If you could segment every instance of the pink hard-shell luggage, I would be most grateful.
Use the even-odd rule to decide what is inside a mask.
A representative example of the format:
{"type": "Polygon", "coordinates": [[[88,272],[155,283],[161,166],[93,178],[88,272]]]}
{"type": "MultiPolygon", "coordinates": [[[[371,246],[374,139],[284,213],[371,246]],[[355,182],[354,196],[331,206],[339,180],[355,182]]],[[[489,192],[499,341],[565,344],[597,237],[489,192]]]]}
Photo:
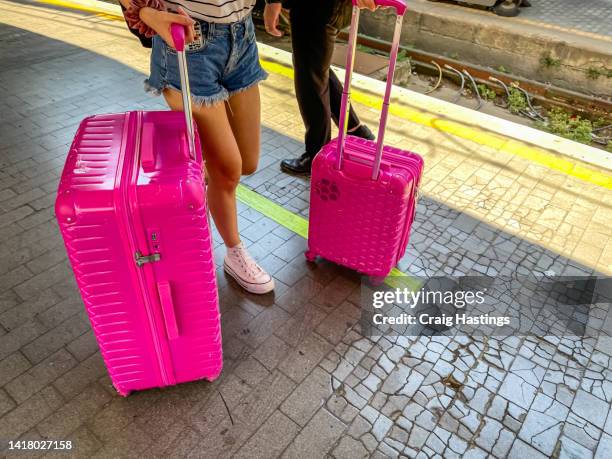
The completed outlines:
{"type": "Polygon", "coordinates": [[[386,277],[405,252],[415,212],[419,185],[423,169],[423,160],[418,154],[383,145],[403,16],[407,7],[404,0],[376,0],[376,5],[395,7],[397,15],[377,143],[347,135],[347,112],[350,105],[350,90],[360,10],[354,6],[350,31],[345,80],[340,117],[338,138],[328,143],[315,157],[312,168],[307,259],[312,261],[319,256],[377,279],[386,277]]]}
{"type": "Polygon", "coordinates": [[[56,214],[71,264],[102,354],[114,386],[122,396],[134,390],[167,386],[203,378],[212,380],[220,374],[222,367],[221,333],[212,239],[207,216],[207,201],[202,179],[202,163],[199,137],[192,120],[191,104],[184,51],[184,28],[173,24],[172,31],[179,57],[185,111],[134,112],[91,116],[82,122],[70,149],[59,187],[56,203],[56,214]]]}

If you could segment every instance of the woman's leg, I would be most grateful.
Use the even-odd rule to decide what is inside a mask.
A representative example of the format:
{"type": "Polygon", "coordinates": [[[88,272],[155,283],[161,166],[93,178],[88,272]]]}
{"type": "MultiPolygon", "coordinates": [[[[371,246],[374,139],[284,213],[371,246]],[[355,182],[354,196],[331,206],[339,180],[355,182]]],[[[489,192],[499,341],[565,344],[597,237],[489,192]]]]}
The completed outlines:
{"type": "MultiPolygon", "coordinates": [[[[274,281],[270,275],[255,262],[241,242],[238,231],[237,218],[236,191],[242,172],[251,173],[256,169],[259,155],[259,132],[260,122],[259,93],[257,87],[254,86],[248,90],[234,96],[229,104],[217,104],[211,107],[199,106],[194,108],[194,118],[198,126],[208,177],[207,195],[210,210],[218,230],[222,237],[228,250],[224,260],[224,269],[230,275],[245,289],[251,293],[264,294],[274,290],[274,281]],[[246,161],[246,167],[243,166],[243,156],[246,161]]],[[[182,110],[182,99],[179,92],[166,89],[164,95],[169,106],[174,110],[182,110]]]]}
{"type": "Polygon", "coordinates": [[[259,85],[254,85],[244,91],[238,92],[231,97],[226,105],[227,117],[231,126],[241,156],[242,164],[242,175],[250,175],[256,171],[259,159],[260,151],[261,117],[259,85]]]}
{"type": "MultiPolygon", "coordinates": [[[[235,190],[239,182],[242,170],[242,161],[240,151],[226,113],[225,104],[217,104],[212,106],[194,106],[194,118],[198,127],[207,170],[208,180],[207,194],[210,210],[217,228],[227,247],[234,247],[240,243],[237,221],[237,214],[235,190]]],[[[172,110],[182,110],[182,99],[180,93],[167,88],[164,92],[165,99],[172,110]]]]}

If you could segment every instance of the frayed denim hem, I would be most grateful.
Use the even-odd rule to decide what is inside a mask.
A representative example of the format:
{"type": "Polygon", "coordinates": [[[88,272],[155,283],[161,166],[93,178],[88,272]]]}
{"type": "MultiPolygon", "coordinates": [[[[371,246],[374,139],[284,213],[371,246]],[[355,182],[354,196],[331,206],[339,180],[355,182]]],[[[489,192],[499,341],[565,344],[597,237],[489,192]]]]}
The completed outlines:
{"type": "Polygon", "coordinates": [[[245,91],[258,84],[267,79],[269,75],[268,74],[267,72],[263,72],[259,77],[252,82],[246,86],[228,93],[230,98],[231,97],[245,91]]]}
{"type": "MultiPolygon", "coordinates": [[[[228,100],[231,95],[225,89],[217,94],[210,96],[199,96],[191,94],[192,102],[195,106],[205,106],[207,107],[215,105],[228,100]]],[[[145,80],[144,83],[145,91],[156,96],[162,95],[164,90],[168,88],[181,93],[181,89],[170,84],[165,84],[160,87],[154,86],[149,83],[149,80],[145,80]]]]}

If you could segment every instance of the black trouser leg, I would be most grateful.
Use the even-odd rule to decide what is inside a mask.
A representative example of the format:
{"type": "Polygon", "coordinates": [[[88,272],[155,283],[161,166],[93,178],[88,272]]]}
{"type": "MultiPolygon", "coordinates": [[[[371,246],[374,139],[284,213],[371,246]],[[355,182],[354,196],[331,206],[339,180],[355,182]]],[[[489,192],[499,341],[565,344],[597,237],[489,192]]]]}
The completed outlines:
{"type": "MultiPolygon", "coordinates": [[[[341,106],[341,102],[343,87],[340,81],[334,71],[330,69],[329,74],[329,88],[331,111],[331,115],[337,126],[339,122],[341,106]]],[[[348,125],[348,130],[351,130],[359,126],[361,123],[351,103],[349,114],[348,125]]]]}
{"type": "MultiPolygon", "coordinates": [[[[332,9],[329,1],[316,1],[312,2],[299,2],[291,8],[292,39],[296,97],[306,130],[305,138],[306,154],[313,157],[331,138],[331,120],[332,114],[336,122],[339,117],[342,85],[330,68],[337,30],[330,25],[332,9]]],[[[348,129],[358,126],[360,122],[352,109],[348,129]]]]}

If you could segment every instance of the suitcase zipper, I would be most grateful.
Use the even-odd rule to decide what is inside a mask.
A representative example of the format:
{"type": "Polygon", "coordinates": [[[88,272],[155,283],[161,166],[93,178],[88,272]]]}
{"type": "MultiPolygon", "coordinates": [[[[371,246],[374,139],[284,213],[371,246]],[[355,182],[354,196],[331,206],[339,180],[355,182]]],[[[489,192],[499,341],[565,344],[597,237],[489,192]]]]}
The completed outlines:
{"type": "MultiPolygon", "coordinates": [[[[124,219],[128,225],[127,238],[134,254],[135,262],[140,269],[145,264],[161,260],[161,255],[157,253],[145,256],[141,255],[135,235],[137,230],[134,221],[134,213],[130,204],[131,200],[130,195],[133,177],[138,171],[137,165],[140,152],[139,146],[141,141],[141,136],[142,114],[138,111],[135,115],[136,119],[133,125],[135,130],[134,141],[134,145],[135,155],[130,159],[124,157],[124,167],[127,169],[123,176],[127,182],[127,186],[123,186],[121,196],[123,201],[122,206],[124,219]]],[[[153,343],[156,350],[158,366],[160,370],[160,374],[163,384],[167,386],[175,383],[170,377],[167,371],[165,359],[171,358],[167,353],[157,334],[156,318],[153,314],[154,303],[151,299],[147,285],[146,273],[137,268],[137,277],[142,296],[145,306],[153,343]]],[[[128,116],[135,116],[131,114],[128,116]]]]}

